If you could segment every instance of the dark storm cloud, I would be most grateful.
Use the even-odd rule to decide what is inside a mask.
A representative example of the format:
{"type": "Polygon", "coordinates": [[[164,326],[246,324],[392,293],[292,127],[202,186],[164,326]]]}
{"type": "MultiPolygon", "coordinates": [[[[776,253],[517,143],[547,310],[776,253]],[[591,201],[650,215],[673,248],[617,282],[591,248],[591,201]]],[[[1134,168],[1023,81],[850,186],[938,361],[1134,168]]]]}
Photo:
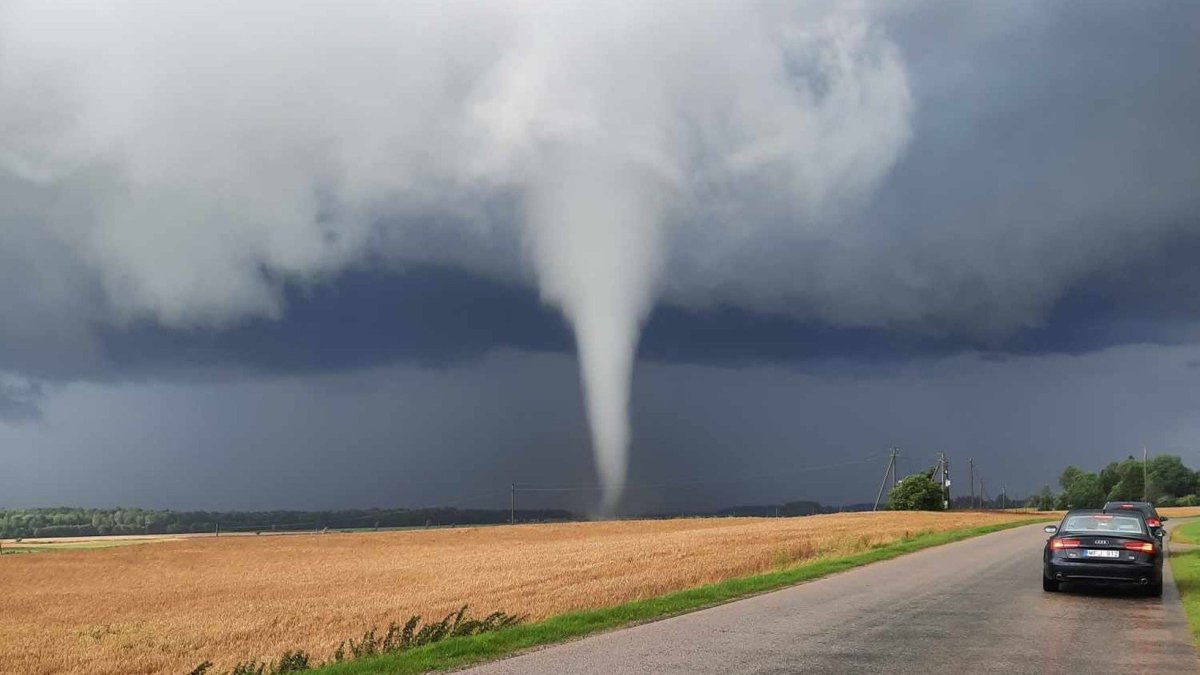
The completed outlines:
{"type": "Polygon", "coordinates": [[[542,351],[569,351],[573,346],[561,316],[544,307],[530,290],[443,268],[417,268],[402,275],[362,271],[343,275],[334,282],[303,291],[291,289],[288,294],[288,313],[279,320],[255,319],[226,330],[174,330],[151,324],[104,332],[105,352],[117,371],[133,371],[175,366],[239,366],[254,370],[285,373],[363,368],[397,362],[412,362],[427,365],[448,365],[478,358],[493,348],[506,346],[542,351]]]}
{"type": "Polygon", "coordinates": [[[40,419],[43,414],[39,406],[46,396],[41,384],[33,381],[21,382],[0,380],[0,421],[9,422],[26,422],[40,419]]]}
{"type": "MultiPolygon", "coordinates": [[[[1077,353],[1128,343],[1176,344],[1197,339],[1192,320],[1200,311],[1200,158],[1200,91],[1197,5],[1176,5],[1154,12],[1120,3],[932,3],[905,3],[883,17],[883,27],[901,49],[917,105],[910,145],[856,220],[869,241],[829,248],[817,240],[798,247],[766,238],[762,252],[746,243],[748,267],[778,268],[783,289],[825,267],[842,290],[774,296],[769,290],[728,286],[729,280],[712,269],[712,287],[667,293],[641,340],[640,357],[674,362],[743,363],[850,356],[879,361],[980,350],[999,353],[1077,353]]],[[[417,245],[431,251],[435,264],[344,272],[314,285],[284,284],[280,316],[170,328],[151,320],[113,321],[93,279],[61,255],[62,245],[36,237],[38,213],[63,195],[0,179],[0,195],[16,208],[14,225],[0,232],[0,348],[0,369],[60,380],[185,371],[200,365],[229,365],[276,372],[330,371],[402,361],[443,364],[474,358],[497,346],[562,352],[573,348],[564,324],[526,284],[488,280],[511,276],[502,263],[488,278],[435,265],[454,250],[472,250],[464,232],[434,221],[412,227],[403,243],[381,239],[383,248],[417,245]]],[[[515,254],[513,242],[496,239],[485,249],[508,261],[515,254]]],[[[67,201],[54,208],[83,217],[83,205],[67,201]]],[[[494,218],[511,219],[511,205],[495,209],[494,218]]]]}
{"type": "MultiPolygon", "coordinates": [[[[502,351],[450,370],[400,366],[331,375],[177,384],[159,382],[69,386],[46,402],[44,424],[0,426],[0,450],[23,449],[6,456],[6,471],[0,473],[0,504],[269,509],[451,504],[503,508],[511,482],[548,487],[596,486],[576,364],[571,356],[502,351]]],[[[774,365],[739,368],[643,363],[637,368],[633,397],[635,431],[625,512],[664,512],[811,498],[832,504],[873,500],[890,446],[901,447],[901,474],[930,466],[937,452],[949,453],[957,491],[966,492],[966,459],[972,458],[993,494],[1004,484],[1012,496],[1034,493],[1070,463],[1095,470],[1148,444],[1152,452],[1179,453],[1190,466],[1200,466],[1200,426],[1194,412],[1200,381],[1184,364],[1199,359],[1198,347],[1127,347],[1075,357],[1025,356],[994,363],[968,356],[910,363],[891,368],[830,366],[813,372],[774,365]]],[[[520,495],[521,503],[531,506],[563,506],[587,512],[598,503],[596,489],[520,495]]]]}
{"type": "MultiPolygon", "coordinates": [[[[276,374],[332,371],[372,367],[400,362],[445,366],[478,359],[495,347],[554,352],[573,352],[569,331],[557,313],[541,304],[534,291],[443,268],[414,268],[403,274],[358,271],[325,285],[289,294],[287,315],[278,320],[253,320],[228,330],[173,330],[150,324],[102,334],[107,370],[96,373],[106,379],[178,368],[231,367],[276,374]]],[[[913,358],[934,358],[966,352],[985,352],[997,357],[1009,354],[1078,354],[1126,344],[1176,345],[1197,340],[1196,304],[1200,294],[1200,273],[1191,262],[1200,253],[1195,242],[1178,241],[1153,255],[1141,255],[1125,267],[1092,278],[1057,301],[1040,325],[996,337],[882,328],[848,328],[778,316],[765,316],[734,308],[717,311],[691,311],[665,305],[654,312],[644,332],[638,355],[647,361],[740,365],[845,358],[866,362],[899,362],[913,358]]]]}

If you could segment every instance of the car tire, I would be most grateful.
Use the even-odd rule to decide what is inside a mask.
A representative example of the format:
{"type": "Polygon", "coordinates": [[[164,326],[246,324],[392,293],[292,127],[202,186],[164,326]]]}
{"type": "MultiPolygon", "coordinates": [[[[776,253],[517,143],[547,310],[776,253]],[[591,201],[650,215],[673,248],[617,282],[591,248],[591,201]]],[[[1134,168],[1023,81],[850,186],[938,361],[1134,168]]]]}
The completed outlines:
{"type": "Polygon", "coordinates": [[[1146,594],[1150,597],[1156,597],[1161,598],[1163,593],[1163,584],[1161,580],[1159,582],[1152,584],[1147,587],[1146,594]]]}
{"type": "Polygon", "coordinates": [[[1043,575],[1043,582],[1042,587],[1045,592],[1058,592],[1060,589],[1060,583],[1055,580],[1047,578],[1043,575]]]}

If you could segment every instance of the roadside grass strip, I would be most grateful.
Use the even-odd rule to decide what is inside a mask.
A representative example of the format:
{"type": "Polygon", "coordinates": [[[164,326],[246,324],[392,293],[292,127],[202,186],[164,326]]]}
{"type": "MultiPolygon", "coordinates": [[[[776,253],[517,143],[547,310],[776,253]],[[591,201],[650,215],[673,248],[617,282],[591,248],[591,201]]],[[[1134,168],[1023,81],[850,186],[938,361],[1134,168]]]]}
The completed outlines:
{"type": "Polygon", "coordinates": [[[1200,520],[1194,520],[1174,529],[1171,535],[1171,540],[1179,543],[1195,545],[1200,545],[1200,520]]]}
{"type": "MultiPolygon", "coordinates": [[[[398,675],[451,669],[501,658],[536,647],[577,639],[591,634],[666,618],[802,583],[871,563],[891,559],[912,552],[1028,524],[1043,522],[1044,517],[1026,520],[936,533],[926,533],[856,554],[833,558],[818,558],[781,570],[728,580],[605,608],[573,612],[494,632],[447,640],[409,650],[329,665],[309,671],[323,675],[358,675],[379,674],[398,675]]],[[[1196,557],[1195,576],[1200,579],[1200,557],[1196,557]]],[[[1200,614],[1200,598],[1195,597],[1196,611],[1200,614]]]]}
{"type": "Polygon", "coordinates": [[[1172,570],[1192,632],[1193,641],[1200,646],[1200,549],[1172,554],[1170,561],[1172,570]]]}

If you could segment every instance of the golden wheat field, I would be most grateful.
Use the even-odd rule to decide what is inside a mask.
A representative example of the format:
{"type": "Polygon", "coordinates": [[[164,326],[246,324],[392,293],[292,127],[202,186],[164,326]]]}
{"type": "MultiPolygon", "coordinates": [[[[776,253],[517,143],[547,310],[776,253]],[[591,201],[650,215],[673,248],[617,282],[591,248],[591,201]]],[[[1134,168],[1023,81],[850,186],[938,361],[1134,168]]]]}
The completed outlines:
{"type": "Polygon", "coordinates": [[[919,513],[881,512],[774,519],[737,518],[549,524],[372,533],[185,538],[131,546],[4,556],[0,561],[0,671],[7,673],[66,673],[109,674],[186,672],[205,659],[226,668],[239,659],[276,657],[286,649],[304,648],[323,660],[345,639],[415,614],[437,617],[468,603],[475,615],[501,610],[537,618],[576,609],[604,606],[737,576],[766,571],[797,560],[856,552],[923,531],[937,531],[1029,518],[1021,513],[919,513]]]}

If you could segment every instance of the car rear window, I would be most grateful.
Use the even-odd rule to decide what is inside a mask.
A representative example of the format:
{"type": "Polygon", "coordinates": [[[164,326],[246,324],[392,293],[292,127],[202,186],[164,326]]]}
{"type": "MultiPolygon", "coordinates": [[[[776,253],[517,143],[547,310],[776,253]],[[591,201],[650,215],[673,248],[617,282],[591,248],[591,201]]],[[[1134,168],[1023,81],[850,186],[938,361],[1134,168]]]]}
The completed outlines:
{"type": "Polygon", "coordinates": [[[1143,533],[1141,519],[1131,516],[1100,514],[1069,515],[1066,519],[1062,530],[1074,532],[1134,533],[1143,533]]]}
{"type": "Polygon", "coordinates": [[[1154,512],[1153,508],[1150,504],[1144,503],[1116,502],[1109,502],[1104,505],[1104,510],[1117,509],[1137,510],[1145,514],[1150,514],[1154,512]]]}

